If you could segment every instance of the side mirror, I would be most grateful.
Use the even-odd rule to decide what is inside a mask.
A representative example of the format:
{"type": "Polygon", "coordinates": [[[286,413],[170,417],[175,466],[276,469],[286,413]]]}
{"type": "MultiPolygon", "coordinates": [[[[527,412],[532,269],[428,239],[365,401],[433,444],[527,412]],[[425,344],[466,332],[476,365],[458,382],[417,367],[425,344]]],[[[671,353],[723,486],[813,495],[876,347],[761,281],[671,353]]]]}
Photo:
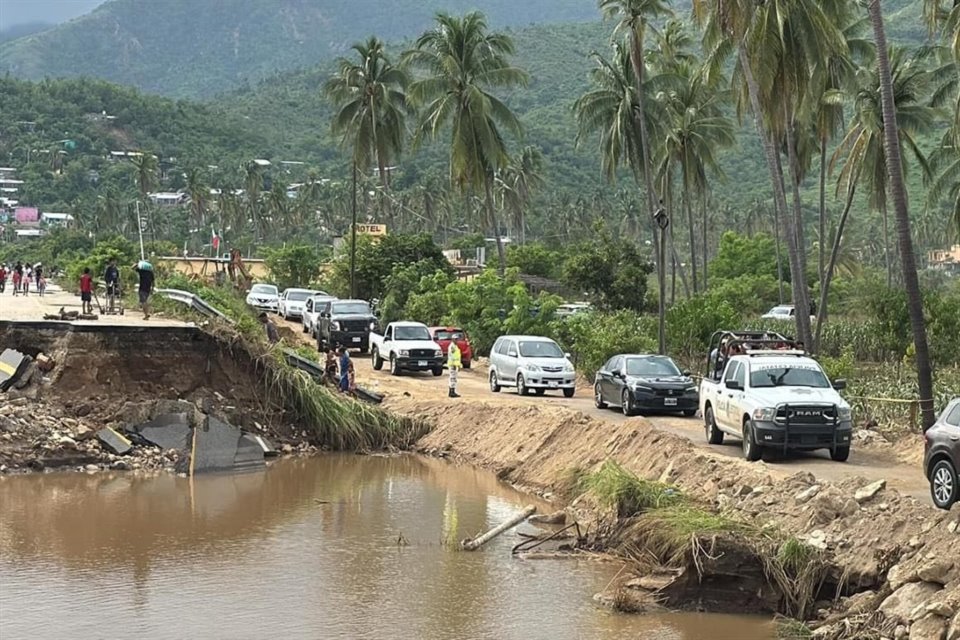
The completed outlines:
{"type": "Polygon", "coordinates": [[[727,389],[734,390],[742,390],[742,385],[738,381],[734,380],[726,380],[725,385],[727,389]]]}
{"type": "Polygon", "coordinates": [[[837,379],[832,382],[833,388],[838,391],[846,389],[847,385],[847,381],[844,379],[837,379]]]}
{"type": "Polygon", "coordinates": [[[513,350],[511,350],[507,352],[508,357],[517,357],[517,352],[513,350]]]}
{"type": "Polygon", "coordinates": [[[684,377],[689,377],[692,375],[690,371],[686,370],[685,370],[681,372],[684,377]]]}
{"type": "Polygon", "coordinates": [[[624,375],[623,371],[618,370],[611,373],[616,378],[621,378],[619,379],[625,378],[625,373],[624,375]]]}
{"type": "Polygon", "coordinates": [[[572,357],[571,354],[572,353],[566,352],[564,354],[565,358],[570,359],[572,357]]]}

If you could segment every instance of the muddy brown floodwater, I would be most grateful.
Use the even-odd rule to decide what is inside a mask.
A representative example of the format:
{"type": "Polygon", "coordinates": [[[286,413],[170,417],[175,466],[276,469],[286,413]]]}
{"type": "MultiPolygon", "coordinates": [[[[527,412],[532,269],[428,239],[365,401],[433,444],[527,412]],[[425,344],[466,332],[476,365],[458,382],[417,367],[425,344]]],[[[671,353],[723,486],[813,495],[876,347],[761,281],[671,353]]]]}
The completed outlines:
{"type": "Polygon", "coordinates": [[[631,616],[600,608],[592,599],[620,570],[618,563],[589,560],[519,560],[509,555],[518,535],[509,532],[475,553],[456,552],[442,542],[471,536],[496,524],[527,504],[540,504],[500,483],[490,473],[414,456],[388,458],[334,455],[281,462],[259,473],[186,479],[169,476],[46,474],[0,478],[0,636],[4,638],[263,638],[467,639],[471,638],[522,639],[765,640],[774,636],[770,623],[756,618],[694,614],[631,616]]]}

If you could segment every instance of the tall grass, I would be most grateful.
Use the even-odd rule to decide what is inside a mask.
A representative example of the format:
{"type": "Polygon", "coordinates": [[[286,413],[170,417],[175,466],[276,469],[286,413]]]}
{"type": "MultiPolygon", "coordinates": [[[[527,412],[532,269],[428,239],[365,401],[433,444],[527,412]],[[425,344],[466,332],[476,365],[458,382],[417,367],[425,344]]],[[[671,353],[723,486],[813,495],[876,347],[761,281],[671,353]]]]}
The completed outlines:
{"type": "Polygon", "coordinates": [[[615,511],[619,518],[625,518],[654,509],[680,503],[684,499],[678,490],[665,484],[640,478],[626,470],[615,461],[609,460],[603,464],[597,472],[583,476],[579,482],[579,490],[589,492],[604,506],[615,511]]]}

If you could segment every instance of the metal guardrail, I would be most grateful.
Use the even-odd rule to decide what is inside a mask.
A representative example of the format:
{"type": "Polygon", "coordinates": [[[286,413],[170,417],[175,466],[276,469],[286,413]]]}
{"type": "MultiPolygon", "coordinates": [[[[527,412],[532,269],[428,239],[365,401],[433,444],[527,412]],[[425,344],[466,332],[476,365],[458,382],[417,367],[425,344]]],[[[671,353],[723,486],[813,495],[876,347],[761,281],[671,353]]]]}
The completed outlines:
{"type": "Polygon", "coordinates": [[[202,315],[209,317],[216,317],[225,321],[231,324],[236,324],[233,320],[195,294],[186,291],[171,289],[157,289],[156,293],[164,296],[174,301],[185,305],[193,309],[202,315]]]}

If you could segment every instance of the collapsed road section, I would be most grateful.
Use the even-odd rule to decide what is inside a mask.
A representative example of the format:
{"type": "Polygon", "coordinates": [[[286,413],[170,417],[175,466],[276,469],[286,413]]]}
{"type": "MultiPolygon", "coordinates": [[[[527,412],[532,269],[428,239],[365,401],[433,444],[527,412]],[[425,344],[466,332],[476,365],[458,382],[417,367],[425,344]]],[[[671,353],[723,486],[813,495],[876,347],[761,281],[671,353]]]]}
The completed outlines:
{"type": "Polygon", "coordinates": [[[193,327],[80,326],[63,323],[0,323],[0,346],[4,347],[3,390],[0,394],[0,470],[5,472],[54,468],[111,469],[171,469],[184,473],[255,468],[264,464],[264,456],[275,453],[270,441],[285,443],[284,450],[311,449],[283,413],[261,398],[255,363],[249,355],[193,327]]]}

